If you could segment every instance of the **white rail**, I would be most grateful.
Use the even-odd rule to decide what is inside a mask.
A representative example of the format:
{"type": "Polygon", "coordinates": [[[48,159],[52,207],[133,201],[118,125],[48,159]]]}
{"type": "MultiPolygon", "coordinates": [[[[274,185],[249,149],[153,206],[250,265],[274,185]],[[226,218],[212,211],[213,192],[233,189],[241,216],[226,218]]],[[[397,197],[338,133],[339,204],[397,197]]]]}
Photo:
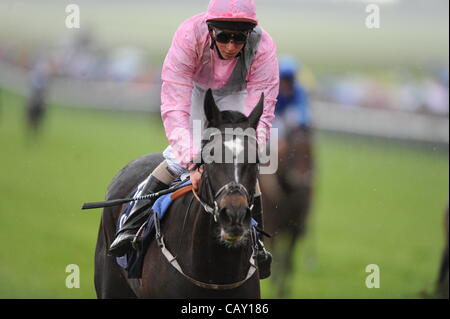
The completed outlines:
{"type": "MultiPolygon", "coordinates": [[[[449,144],[449,117],[428,115],[391,110],[356,107],[349,107],[325,102],[315,101],[312,105],[312,111],[313,125],[319,129],[388,138],[393,138],[416,141],[449,144]]],[[[49,96],[51,103],[81,107],[87,107],[118,110],[141,111],[149,111],[158,112],[160,104],[159,85],[152,85],[146,84],[132,85],[113,82],[85,81],[66,78],[57,78],[52,81],[49,96]]],[[[0,86],[24,95],[28,95],[28,75],[22,69],[0,62],[0,86]]]]}

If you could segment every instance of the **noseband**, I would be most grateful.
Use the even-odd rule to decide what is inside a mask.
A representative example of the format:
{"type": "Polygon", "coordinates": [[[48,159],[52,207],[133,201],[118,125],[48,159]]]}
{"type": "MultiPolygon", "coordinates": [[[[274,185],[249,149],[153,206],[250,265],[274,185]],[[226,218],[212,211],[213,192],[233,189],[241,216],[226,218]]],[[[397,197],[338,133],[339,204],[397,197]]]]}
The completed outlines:
{"type": "Polygon", "coordinates": [[[249,207],[250,211],[253,208],[254,196],[249,194],[249,193],[245,186],[235,181],[232,181],[224,185],[214,194],[212,188],[209,176],[206,170],[202,173],[205,177],[207,190],[211,199],[214,204],[211,205],[202,200],[198,194],[193,190],[194,195],[203,207],[206,212],[212,214],[215,222],[219,221],[218,220],[219,212],[219,207],[218,203],[223,196],[234,193],[238,192],[244,197],[245,197],[250,206],[249,207]]]}

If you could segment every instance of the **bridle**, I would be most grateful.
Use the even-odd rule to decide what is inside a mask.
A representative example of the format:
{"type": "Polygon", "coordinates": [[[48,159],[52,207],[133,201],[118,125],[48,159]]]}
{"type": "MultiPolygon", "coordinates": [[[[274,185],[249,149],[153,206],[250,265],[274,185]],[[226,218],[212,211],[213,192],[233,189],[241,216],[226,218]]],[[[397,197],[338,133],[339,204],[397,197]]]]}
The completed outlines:
{"type": "Polygon", "coordinates": [[[214,194],[212,188],[208,173],[206,170],[202,173],[205,177],[207,190],[213,203],[212,206],[200,198],[199,194],[195,190],[191,190],[196,198],[203,207],[204,211],[212,215],[216,224],[218,221],[219,211],[220,211],[218,203],[223,196],[237,192],[246,198],[250,210],[253,208],[254,196],[250,195],[246,187],[240,183],[232,181],[224,185],[214,194]]]}
{"type": "MultiPolygon", "coordinates": [[[[215,222],[218,222],[219,210],[219,206],[220,198],[228,194],[239,193],[246,198],[250,211],[253,207],[254,199],[254,194],[250,195],[250,194],[246,187],[242,184],[236,181],[232,181],[226,184],[221,187],[214,193],[207,168],[202,173],[206,181],[205,185],[212,204],[208,204],[206,201],[202,200],[198,194],[193,190],[194,195],[203,207],[206,213],[210,213],[213,217],[215,222]]],[[[246,136],[253,139],[257,142],[256,137],[246,134],[238,132],[233,132],[232,135],[242,136],[246,136]]],[[[228,133],[221,132],[217,132],[219,133],[214,133],[209,136],[210,138],[216,135],[225,135],[228,133]]],[[[258,169],[259,171],[259,164],[258,169]]]]}

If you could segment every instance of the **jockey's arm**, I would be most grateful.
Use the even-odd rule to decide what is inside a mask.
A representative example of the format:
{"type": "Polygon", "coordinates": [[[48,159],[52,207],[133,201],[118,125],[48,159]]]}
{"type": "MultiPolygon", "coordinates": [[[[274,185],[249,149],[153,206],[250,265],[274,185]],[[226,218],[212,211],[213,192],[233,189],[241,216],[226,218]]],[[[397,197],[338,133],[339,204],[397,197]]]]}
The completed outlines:
{"type": "Polygon", "coordinates": [[[264,91],[264,110],[259,122],[257,129],[257,136],[260,149],[264,147],[270,135],[270,130],[274,117],[275,106],[277,99],[279,88],[279,75],[278,62],[276,54],[276,48],[275,44],[269,35],[263,30],[263,35],[259,45],[258,52],[251,66],[247,79],[247,94],[245,114],[248,116],[256,105],[264,91]]]}
{"type": "Polygon", "coordinates": [[[164,62],[162,70],[161,109],[161,115],[167,138],[182,166],[190,169],[193,165],[191,164],[193,157],[198,151],[195,144],[194,144],[189,122],[190,118],[192,90],[193,86],[192,80],[195,70],[196,61],[195,44],[195,36],[185,28],[180,26],[173,38],[172,43],[164,62]]]}

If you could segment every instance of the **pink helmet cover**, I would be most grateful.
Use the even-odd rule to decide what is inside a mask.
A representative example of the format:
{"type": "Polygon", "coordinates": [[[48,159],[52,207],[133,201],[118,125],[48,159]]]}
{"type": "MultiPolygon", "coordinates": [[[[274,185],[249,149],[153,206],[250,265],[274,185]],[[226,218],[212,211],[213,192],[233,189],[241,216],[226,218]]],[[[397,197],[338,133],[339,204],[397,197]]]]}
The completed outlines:
{"type": "Polygon", "coordinates": [[[248,22],[258,24],[258,20],[256,16],[256,9],[253,0],[211,0],[208,7],[206,15],[206,21],[211,20],[235,21],[248,22]]]}

